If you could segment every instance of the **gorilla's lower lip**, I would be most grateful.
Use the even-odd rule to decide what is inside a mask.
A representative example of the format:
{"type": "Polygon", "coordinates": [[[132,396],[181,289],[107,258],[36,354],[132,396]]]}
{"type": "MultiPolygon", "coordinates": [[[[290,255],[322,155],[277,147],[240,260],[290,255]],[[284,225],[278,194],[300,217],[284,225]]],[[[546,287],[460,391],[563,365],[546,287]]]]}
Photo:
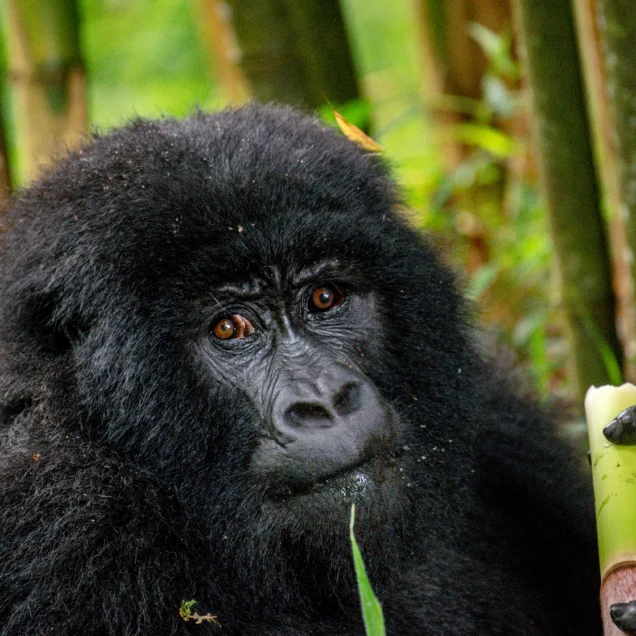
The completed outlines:
{"type": "Polygon", "coordinates": [[[344,472],[315,484],[311,488],[310,493],[318,495],[324,493],[332,496],[334,493],[341,498],[352,501],[360,500],[373,491],[376,485],[376,480],[372,475],[371,467],[365,464],[344,472]]]}
{"type": "MultiPolygon", "coordinates": [[[[309,486],[308,491],[318,492],[324,488],[330,485],[344,480],[355,479],[359,476],[367,474],[370,462],[360,462],[321,479],[309,486]]],[[[370,479],[368,476],[366,479],[370,479]]]]}
{"type": "Polygon", "coordinates": [[[372,459],[354,464],[312,483],[304,484],[287,485],[276,493],[269,493],[276,499],[286,499],[290,497],[297,497],[338,492],[345,496],[358,496],[386,480],[388,475],[392,475],[397,471],[396,458],[376,457],[372,459]]]}

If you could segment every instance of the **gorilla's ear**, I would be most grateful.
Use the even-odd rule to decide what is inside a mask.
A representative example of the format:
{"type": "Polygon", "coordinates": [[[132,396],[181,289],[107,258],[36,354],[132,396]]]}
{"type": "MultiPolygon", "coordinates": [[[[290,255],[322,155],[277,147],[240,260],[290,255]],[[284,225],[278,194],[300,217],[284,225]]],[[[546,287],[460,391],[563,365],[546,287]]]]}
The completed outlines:
{"type": "Polygon", "coordinates": [[[29,297],[16,317],[21,327],[21,331],[39,348],[44,352],[55,355],[61,355],[67,352],[79,341],[83,338],[86,330],[80,327],[79,320],[69,319],[62,320],[56,315],[58,306],[54,293],[35,293],[29,297]]]}

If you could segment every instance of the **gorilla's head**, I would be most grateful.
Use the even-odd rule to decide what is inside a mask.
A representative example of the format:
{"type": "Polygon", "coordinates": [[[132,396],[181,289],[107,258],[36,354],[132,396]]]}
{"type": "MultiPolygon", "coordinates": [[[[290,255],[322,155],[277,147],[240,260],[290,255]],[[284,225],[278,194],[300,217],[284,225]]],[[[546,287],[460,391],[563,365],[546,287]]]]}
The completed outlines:
{"type": "Polygon", "coordinates": [[[442,517],[463,474],[443,468],[467,447],[455,434],[472,405],[471,370],[474,365],[451,276],[397,213],[398,195],[381,161],[314,120],[282,108],[249,107],[210,115],[199,114],[185,121],[139,122],[97,139],[67,159],[19,198],[7,222],[1,267],[3,378],[4,409],[45,407],[63,429],[138,466],[175,489],[189,513],[233,563],[256,562],[255,555],[289,550],[316,558],[323,552],[345,551],[350,505],[357,502],[362,542],[392,545],[429,510],[442,517]],[[418,498],[418,519],[413,512],[412,499],[418,498]]]}

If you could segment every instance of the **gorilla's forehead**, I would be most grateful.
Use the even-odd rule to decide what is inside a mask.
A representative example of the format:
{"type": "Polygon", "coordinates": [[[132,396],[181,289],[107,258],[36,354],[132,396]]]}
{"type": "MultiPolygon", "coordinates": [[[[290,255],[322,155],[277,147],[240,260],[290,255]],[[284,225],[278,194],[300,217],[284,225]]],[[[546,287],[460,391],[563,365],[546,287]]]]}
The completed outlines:
{"type": "Polygon", "coordinates": [[[178,260],[184,252],[191,261],[192,252],[213,250],[215,263],[222,257],[230,264],[249,263],[258,254],[259,260],[281,262],[285,253],[294,253],[295,263],[301,253],[305,262],[328,256],[331,246],[338,242],[341,254],[343,243],[365,244],[359,237],[374,231],[379,221],[391,214],[396,192],[379,159],[366,154],[345,138],[312,119],[282,108],[249,107],[210,115],[199,115],[183,121],[139,122],[99,139],[58,168],[34,191],[51,211],[50,223],[61,220],[73,227],[68,240],[86,236],[95,250],[91,235],[97,235],[106,255],[121,257],[130,252],[139,258],[157,261],[178,260]]]}
{"type": "Polygon", "coordinates": [[[382,242],[381,225],[392,213],[395,191],[381,163],[338,134],[310,119],[288,110],[254,107],[181,121],[143,122],[100,139],[52,175],[50,188],[44,181],[41,191],[50,203],[49,191],[66,193],[59,212],[76,231],[78,241],[86,240],[98,259],[119,262],[124,266],[153,263],[164,272],[183,264],[193,268],[212,263],[221,280],[227,271],[263,269],[268,263],[301,263],[304,267],[334,254],[355,256],[352,251],[365,252],[370,244],[382,242]],[[99,236],[99,248],[90,236],[99,236]]]}
{"type": "Polygon", "coordinates": [[[73,201],[83,194],[98,201],[100,207],[128,216],[127,223],[146,219],[154,224],[165,220],[177,227],[181,220],[175,211],[222,228],[257,222],[284,213],[289,221],[292,215],[324,214],[364,206],[366,215],[372,215],[392,201],[394,189],[378,159],[362,151],[348,140],[314,120],[285,109],[249,107],[208,116],[201,115],[182,121],[141,122],[105,137],[83,153],[73,166],[69,186],[73,191],[73,201]],[[106,206],[109,199],[116,205],[106,206]]]}

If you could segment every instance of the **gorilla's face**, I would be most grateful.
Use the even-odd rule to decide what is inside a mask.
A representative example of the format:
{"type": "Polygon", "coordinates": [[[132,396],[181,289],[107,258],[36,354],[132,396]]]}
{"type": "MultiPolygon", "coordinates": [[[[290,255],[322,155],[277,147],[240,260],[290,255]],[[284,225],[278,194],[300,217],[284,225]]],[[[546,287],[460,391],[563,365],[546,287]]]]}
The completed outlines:
{"type": "MultiPolygon", "coordinates": [[[[372,269],[353,253],[343,258],[343,243],[360,243],[356,228],[343,228],[325,244],[317,231],[311,234],[296,225],[287,207],[284,215],[272,210],[262,218],[230,219],[224,232],[200,226],[197,245],[165,235],[159,240],[172,246],[171,271],[144,291],[143,316],[132,306],[123,319],[141,324],[124,328],[147,347],[136,349],[139,370],[148,379],[135,379],[136,393],[148,401],[156,385],[162,420],[188,397],[186,406],[160,431],[147,433],[154,413],[120,439],[121,426],[114,433],[117,443],[124,442],[137,459],[182,484],[187,497],[198,500],[195,507],[209,518],[227,517],[239,494],[242,508],[279,533],[286,529],[295,536],[338,536],[343,545],[351,504],[359,504],[359,525],[376,529],[398,516],[405,505],[406,479],[402,433],[405,418],[399,416],[394,380],[386,361],[400,323],[384,327],[394,316],[383,314],[384,294],[369,282],[372,269]],[[190,450],[177,464],[174,448],[182,444],[190,450]],[[272,226],[282,226],[272,241],[272,226]]],[[[107,388],[103,364],[86,394],[107,388]]],[[[118,403],[124,391],[118,387],[107,391],[118,403]]],[[[113,425],[100,423],[92,429],[110,433],[113,425]]],[[[90,353],[91,370],[99,358],[99,348],[90,353]]],[[[121,357],[130,375],[130,355],[121,357]]],[[[131,412],[132,406],[116,406],[117,410],[131,412]]],[[[126,377],[123,368],[112,377],[126,377]]]]}
{"type": "Polygon", "coordinates": [[[390,510],[396,502],[399,469],[394,446],[400,432],[396,413],[364,371],[366,359],[376,360],[383,346],[379,337],[381,326],[374,294],[366,290],[359,270],[331,260],[288,271],[274,265],[243,280],[230,281],[210,293],[209,302],[200,312],[205,315],[198,343],[205,373],[232,392],[245,394],[254,412],[254,443],[246,460],[247,474],[263,495],[265,504],[276,508],[291,508],[311,517],[313,522],[331,511],[346,519],[345,506],[355,501],[390,510]]]}

